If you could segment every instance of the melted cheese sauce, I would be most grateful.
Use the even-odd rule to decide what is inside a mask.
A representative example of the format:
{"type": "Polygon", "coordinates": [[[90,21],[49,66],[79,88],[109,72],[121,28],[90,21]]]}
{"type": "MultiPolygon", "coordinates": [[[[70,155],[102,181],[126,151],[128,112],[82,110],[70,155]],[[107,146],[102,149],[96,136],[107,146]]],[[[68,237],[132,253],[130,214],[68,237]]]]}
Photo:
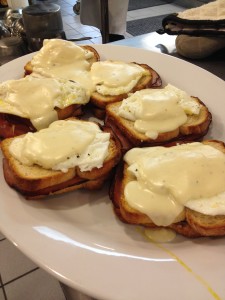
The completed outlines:
{"type": "Polygon", "coordinates": [[[91,76],[97,92],[103,95],[119,95],[125,93],[127,93],[132,90],[132,89],[143,75],[149,75],[148,71],[138,65],[133,63],[129,63],[118,61],[100,61],[102,62],[97,62],[92,65],[91,70],[91,76]]]}
{"type": "Polygon", "coordinates": [[[176,236],[176,234],[173,230],[166,228],[148,228],[144,230],[144,234],[151,240],[158,243],[165,243],[170,242],[174,240],[176,236]]]}
{"type": "Polygon", "coordinates": [[[30,119],[31,122],[36,129],[39,130],[48,126],[52,122],[58,119],[58,116],[55,107],[62,109],[73,104],[84,104],[88,102],[88,97],[85,90],[77,83],[64,80],[59,80],[51,78],[46,78],[27,76],[27,77],[17,80],[6,81],[0,85],[0,112],[7,113],[30,119]]]}
{"type": "Polygon", "coordinates": [[[200,108],[199,104],[183,91],[171,85],[167,85],[164,89],[145,89],[130,95],[127,99],[123,100],[118,112],[119,116],[134,122],[134,128],[138,131],[153,139],[157,138],[159,133],[169,132],[177,129],[187,121],[187,115],[195,114],[199,114],[200,108]]]}
{"type": "Polygon", "coordinates": [[[92,52],[85,50],[71,42],[58,39],[52,39],[50,40],[45,40],[43,46],[39,52],[32,58],[31,62],[32,68],[34,73],[47,77],[54,77],[74,80],[78,82],[88,91],[89,95],[96,90],[98,92],[103,95],[117,95],[127,93],[132,90],[132,89],[143,75],[149,75],[149,72],[137,64],[117,61],[108,61],[96,62],[91,65],[90,60],[93,56],[92,52]]]}
{"type": "Polygon", "coordinates": [[[89,171],[96,167],[101,168],[108,153],[108,150],[110,135],[109,133],[103,133],[96,124],[90,122],[69,120],[62,120],[54,122],[47,128],[35,133],[29,133],[24,136],[15,138],[12,142],[9,149],[11,154],[24,165],[32,166],[36,164],[46,169],[60,170],[64,172],[67,172],[69,168],[79,166],[81,171],[89,171]]]}
{"type": "MultiPolygon", "coordinates": [[[[124,159],[128,166],[128,170],[133,176],[133,180],[126,185],[124,193],[126,200],[130,206],[149,216],[154,223],[159,226],[167,226],[174,222],[181,214],[187,202],[206,198],[211,200],[218,195],[225,192],[224,181],[225,183],[225,154],[211,146],[200,143],[191,143],[167,148],[165,147],[135,148],[127,152],[124,159]]],[[[208,213],[211,214],[212,210],[208,209],[208,213]]]]}
{"type": "Polygon", "coordinates": [[[35,73],[43,75],[41,76],[62,78],[76,81],[82,85],[90,94],[94,89],[90,74],[90,69],[91,65],[90,60],[93,56],[92,52],[85,50],[72,42],[66,41],[59,39],[52,39],[50,40],[44,40],[43,46],[37,54],[32,58],[31,63],[34,74],[35,73]]]}

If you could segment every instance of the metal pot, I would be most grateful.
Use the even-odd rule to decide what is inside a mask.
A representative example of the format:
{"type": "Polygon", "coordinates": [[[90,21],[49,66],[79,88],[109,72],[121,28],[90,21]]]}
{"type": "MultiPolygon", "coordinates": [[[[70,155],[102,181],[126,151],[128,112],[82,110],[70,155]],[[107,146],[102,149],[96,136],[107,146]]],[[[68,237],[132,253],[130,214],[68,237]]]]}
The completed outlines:
{"type": "Polygon", "coordinates": [[[18,37],[7,37],[0,40],[0,64],[2,64],[12,60],[21,56],[25,55],[27,52],[26,48],[22,39],[18,37]]]}
{"type": "Polygon", "coordinates": [[[63,26],[60,8],[60,6],[56,4],[52,3],[41,3],[37,4],[31,5],[22,10],[23,19],[24,27],[25,28],[28,45],[30,51],[37,51],[42,47],[44,39],[59,38],[65,39],[65,34],[63,30],[63,26]]]}

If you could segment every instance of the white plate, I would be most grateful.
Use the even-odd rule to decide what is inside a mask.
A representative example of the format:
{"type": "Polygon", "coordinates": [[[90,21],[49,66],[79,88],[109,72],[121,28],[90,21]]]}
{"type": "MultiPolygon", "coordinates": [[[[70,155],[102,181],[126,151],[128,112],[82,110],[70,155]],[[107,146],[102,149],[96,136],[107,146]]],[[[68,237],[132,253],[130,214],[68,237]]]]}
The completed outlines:
{"type": "MultiPolygon", "coordinates": [[[[225,299],[225,287],[224,283],[225,273],[225,238],[216,238],[186,239],[179,236],[171,243],[158,245],[147,241],[136,227],[123,224],[115,217],[106,191],[95,192],[77,191],[41,201],[27,201],[6,185],[1,171],[0,220],[0,230],[21,250],[36,263],[64,283],[87,294],[100,299],[115,300],[145,300],[180,299],[184,300],[197,299],[225,299]]],[[[96,45],[95,47],[99,52],[102,58],[118,59],[146,63],[156,69],[162,77],[164,83],[168,82],[200,98],[207,104],[213,115],[213,125],[207,136],[225,140],[224,98],[225,90],[225,83],[215,76],[200,68],[179,59],[162,54],[140,49],[108,45],[96,45]]],[[[0,67],[0,80],[22,77],[23,67],[31,56],[25,56],[0,67]]]]}

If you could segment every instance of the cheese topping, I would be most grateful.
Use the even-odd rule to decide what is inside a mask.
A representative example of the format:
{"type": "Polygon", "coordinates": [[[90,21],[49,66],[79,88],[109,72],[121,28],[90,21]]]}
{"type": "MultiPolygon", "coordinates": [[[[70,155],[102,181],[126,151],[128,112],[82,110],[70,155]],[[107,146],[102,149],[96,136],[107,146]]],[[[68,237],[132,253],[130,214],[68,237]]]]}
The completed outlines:
{"type": "Polygon", "coordinates": [[[96,62],[92,65],[91,70],[91,75],[93,82],[96,86],[96,91],[103,95],[119,95],[125,93],[127,93],[132,90],[132,89],[143,75],[149,75],[149,72],[140,66],[134,63],[129,63],[118,61],[102,61],[100,62],[96,62]]]}
{"type": "Polygon", "coordinates": [[[200,110],[200,105],[192,98],[183,91],[171,85],[167,85],[164,89],[145,89],[134,93],[124,100],[119,108],[119,116],[134,122],[134,128],[138,131],[153,139],[157,138],[159,133],[172,131],[176,129],[187,121],[187,115],[195,114],[198,115],[200,110]]]}
{"type": "Polygon", "coordinates": [[[54,122],[47,128],[35,133],[29,133],[23,136],[15,138],[12,142],[9,149],[10,153],[18,160],[25,165],[31,166],[36,164],[46,169],[61,170],[59,171],[67,172],[69,168],[79,166],[81,171],[89,171],[96,167],[101,168],[108,153],[108,150],[110,135],[109,133],[104,133],[100,130],[99,126],[94,123],[76,120],[60,120],[54,122]]]}
{"type": "Polygon", "coordinates": [[[104,61],[91,63],[91,59],[94,54],[90,51],[84,49],[76,45],[72,42],[65,41],[60,39],[52,39],[50,40],[44,40],[43,46],[37,54],[31,60],[32,69],[34,73],[47,77],[53,77],[69,79],[79,82],[88,92],[89,96],[96,90],[99,93],[103,95],[118,95],[130,92],[142,77],[146,75],[150,75],[148,70],[145,69],[139,65],[134,63],[128,63],[120,61],[104,61]]]}
{"type": "Polygon", "coordinates": [[[187,203],[198,203],[199,199],[205,199],[208,206],[208,214],[214,213],[210,206],[215,204],[215,198],[218,202],[218,195],[225,192],[224,181],[225,183],[225,154],[211,146],[200,143],[190,143],[167,148],[163,147],[135,148],[127,152],[124,158],[125,162],[129,165],[128,170],[132,174],[133,178],[125,187],[125,196],[126,200],[130,206],[149,216],[154,223],[159,226],[167,226],[174,222],[182,212],[187,203]]]}
{"type": "Polygon", "coordinates": [[[41,76],[62,78],[72,80],[78,82],[89,91],[89,95],[94,89],[90,75],[90,61],[94,54],[90,51],[84,49],[71,42],[59,39],[52,39],[50,40],[44,40],[43,46],[37,54],[32,58],[31,63],[34,74],[35,73],[43,75],[41,76]]]}
{"type": "Polygon", "coordinates": [[[154,242],[161,243],[165,243],[170,242],[175,239],[176,235],[176,233],[172,230],[168,228],[146,228],[144,231],[145,236],[149,239],[154,242]]]}
{"type": "Polygon", "coordinates": [[[25,76],[27,77],[17,80],[11,80],[4,82],[0,85],[0,112],[7,113],[30,119],[31,122],[36,129],[39,130],[48,126],[52,122],[58,119],[58,116],[55,107],[62,109],[73,104],[84,104],[88,102],[88,97],[85,90],[77,83],[65,80],[59,80],[51,78],[46,78],[30,76],[25,76]]]}

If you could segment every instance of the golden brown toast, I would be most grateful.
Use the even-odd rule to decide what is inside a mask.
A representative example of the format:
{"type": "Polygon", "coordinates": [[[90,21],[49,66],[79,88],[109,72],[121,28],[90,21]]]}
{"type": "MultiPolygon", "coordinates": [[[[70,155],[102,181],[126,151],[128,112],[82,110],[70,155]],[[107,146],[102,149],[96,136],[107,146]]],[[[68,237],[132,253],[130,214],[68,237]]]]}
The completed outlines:
{"type": "Polygon", "coordinates": [[[185,124],[174,130],[169,132],[159,133],[157,138],[153,139],[147,136],[143,133],[137,131],[134,127],[134,122],[126,119],[118,115],[119,108],[122,102],[113,103],[106,106],[106,117],[105,121],[106,125],[112,127],[115,133],[118,137],[122,136],[127,142],[127,145],[124,145],[124,141],[122,139],[121,144],[124,152],[133,147],[141,147],[168,144],[168,143],[181,140],[182,141],[189,141],[200,140],[207,132],[209,128],[212,118],[211,114],[205,104],[196,97],[192,97],[195,101],[201,105],[200,111],[199,115],[188,115],[188,118],[185,124]]]}
{"type": "Polygon", "coordinates": [[[186,208],[186,219],[188,223],[192,228],[202,236],[224,236],[225,234],[225,217],[224,215],[212,216],[208,216],[190,209],[186,208]]]}
{"type": "MultiPolygon", "coordinates": [[[[134,180],[134,176],[127,171],[128,166],[125,162],[121,162],[117,167],[117,170],[110,188],[109,195],[113,205],[114,211],[117,217],[124,223],[140,225],[147,227],[157,227],[149,217],[143,213],[129,206],[125,198],[124,191],[126,184],[131,181],[134,180]]],[[[185,207],[184,210],[178,217],[173,224],[172,224],[167,227],[172,229],[176,232],[184,236],[192,238],[203,236],[220,236],[225,235],[225,215],[221,215],[211,216],[203,214],[185,207]]],[[[218,149],[225,154],[225,145],[223,142],[215,140],[209,140],[201,142],[210,145],[218,149]]]]}
{"type": "MultiPolygon", "coordinates": [[[[82,45],[84,46],[79,46],[82,48],[93,53],[94,54],[92,58],[89,61],[91,65],[93,63],[100,60],[100,57],[97,51],[92,47],[88,45],[82,45]]],[[[31,61],[28,61],[24,67],[24,71],[25,71],[24,75],[27,76],[25,75],[29,75],[33,72],[32,68],[32,64],[31,61]]]]}
{"type": "MultiPolygon", "coordinates": [[[[67,191],[75,190],[80,188],[95,189],[100,188],[110,175],[113,169],[119,161],[121,157],[121,153],[120,148],[112,134],[110,136],[110,141],[108,149],[108,154],[104,161],[102,168],[94,168],[89,171],[82,171],[76,166],[70,169],[66,172],[57,171],[49,169],[45,169],[37,165],[30,166],[24,165],[12,156],[9,150],[10,145],[15,138],[10,138],[2,141],[1,147],[4,158],[3,169],[6,182],[12,187],[18,191],[27,198],[41,198],[51,194],[61,193],[67,191]]],[[[87,120],[82,122],[88,122],[87,120]]]]}
{"type": "Polygon", "coordinates": [[[129,91],[129,93],[126,93],[118,95],[113,96],[109,95],[102,95],[96,91],[91,94],[91,98],[90,101],[92,105],[92,110],[95,116],[101,119],[105,118],[105,109],[108,104],[114,103],[122,100],[128,97],[128,94],[133,92],[147,88],[156,88],[161,87],[162,83],[162,81],[159,75],[156,71],[146,64],[142,64],[134,63],[138,65],[139,65],[145,69],[148,73],[148,75],[143,76],[137,83],[134,88],[129,91]]]}

